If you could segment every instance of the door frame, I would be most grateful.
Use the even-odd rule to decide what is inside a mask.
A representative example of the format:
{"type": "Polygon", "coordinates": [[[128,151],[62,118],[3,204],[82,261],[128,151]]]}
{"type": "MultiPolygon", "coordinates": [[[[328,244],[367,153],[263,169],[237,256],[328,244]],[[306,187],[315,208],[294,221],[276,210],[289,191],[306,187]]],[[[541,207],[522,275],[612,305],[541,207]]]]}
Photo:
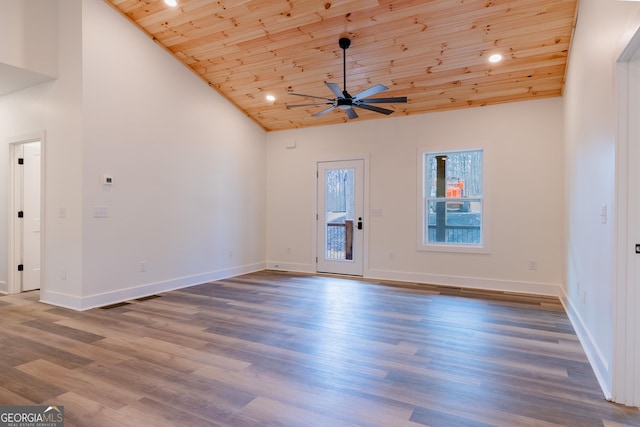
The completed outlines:
{"type": "MultiPolygon", "coordinates": [[[[362,268],[362,276],[353,276],[356,277],[367,277],[369,266],[368,254],[369,242],[370,219],[369,210],[369,155],[354,155],[337,158],[321,158],[316,160],[314,175],[316,175],[315,186],[314,190],[316,194],[315,200],[314,213],[315,221],[313,221],[313,236],[312,240],[313,248],[313,252],[317,261],[323,254],[319,252],[319,239],[318,235],[319,221],[319,204],[318,183],[319,177],[317,176],[318,168],[320,163],[357,161],[363,161],[363,211],[362,215],[364,225],[363,229],[362,268]]],[[[314,262],[314,272],[318,273],[318,263],[314,262]]]]}
{"type": "Polygon", "coordinates": [[[640,243],[640,184],[640,173],[635,166],[640,159],[640,127],[636,118],[640,113],[640,101],[637,96],[631,96],[630,91],[640,92],[640,31],[636,31],[634,35],[624,44],[616,63],[615,71],[618,126],[616,140],[616,225],[615,238],[616,242],[615,273],[613,296],[613,347],[611,379],[611,398],[614,402],[630,406],[640,406],[640,290],[637,283],[640,278],[640,254],[635,254],[635,244],[640,243]]]}
{"type": "Polygon", "coordinates": [[[9,160],[9,169],[8,214],[8,236],[7,293],[12,294],[21,292],[20,276],[17,270],[17,266],[19,262],[17,251],[18,239],[21,233],[17,230],[17,227],[14,214],[18,211],[16,200],[17,186],[17,164],[14,162],[15,154],[19,147],[27,143],[40,142],[41,153],[40,156],[41,161],[40,166],[40,216],[41,220],[40,229],[40,278],[41,290],[45,285],[43,279],[45,277],[45,253],[44,249],[45,241],[46,220],[45,211],[45,196],[46,132],[43,130],[29,133],[8,138],[9,160]]]}

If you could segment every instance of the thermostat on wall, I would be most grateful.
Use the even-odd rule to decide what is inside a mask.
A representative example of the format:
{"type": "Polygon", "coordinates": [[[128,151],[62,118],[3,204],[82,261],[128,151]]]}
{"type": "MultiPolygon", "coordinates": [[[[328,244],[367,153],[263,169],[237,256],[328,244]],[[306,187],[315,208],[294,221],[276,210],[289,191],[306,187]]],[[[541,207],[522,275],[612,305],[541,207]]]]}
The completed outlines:
{"type": "Polygon", "coordinates": [[[113,177],[110,175],[102,175],[102,177],[101,181],[103,185],[112,185],[113,181],[113,177]]]}

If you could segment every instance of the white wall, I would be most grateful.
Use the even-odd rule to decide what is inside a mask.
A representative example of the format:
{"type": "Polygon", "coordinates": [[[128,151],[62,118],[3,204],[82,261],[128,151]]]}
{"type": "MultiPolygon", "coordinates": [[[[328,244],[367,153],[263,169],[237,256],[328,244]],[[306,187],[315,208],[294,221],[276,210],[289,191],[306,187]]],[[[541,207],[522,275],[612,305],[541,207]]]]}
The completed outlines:
{"type": "Polygon", "coordinates": [[[1,95],[58,77],[58,21],[57,16],[58,0],[3,0],[0,4],[0,40],[4,40],[0,45],[0,95],[1,95]]]}
{"type": "Polygon", "coordinates": [[[268,192],[267,265],[292,270],[315,271],[315,213],[316,199],[315,174],[317,161],[365,156],[369,170],[368,197],[370,210],[381,210],[382,216],[366,216],[368,249],[364,276],[560,295],[564,279],[563,230],[563,199],[562,98],[543,100],[362,122],[354,121],[341,125],[268,133],[268,192]],[[419,150],[453,150],[465,148],[485,148],[485,192],[487,213],[490,217],[490,254],[459,254],[417,251],[417,157],[419,150]],[[538,260],[538,270],[529,270],[529,260],[538,260]],[[298,142],[296,149],[285,149],[294,142],[298,142]],[[396,260],[389,260],[389,252],[394,252],[396,260]]]}
{"type": "Polygon", "coordinates": [[[84,105],[83,200],[84,295],[96,298],[101,294],[111,294],[118,299],[129,291],[153,293],[155,289],[183,286],[263,268],[265,256],[265,132],[132,25],[103,2],[85,0],[83,12],[84,105]],[[92,218],[95,205],[108,207],[109,218],[92,218]],[[105,186],[100,183],[101,174],[113,175],[113,186],[105,186]],[[140,262],[145,262],[146,273],[140,271],[140,262]]]}
{"type": "MultiPolygon", "coordinates": [[[[63,295],[79,295],[81,286],[82,249],[80,244],[81,234],[81,165],[82,149],[81,106],[82,98],[81,49],[82,43],[81,0],[66,0],[60,3],[51,19],[60,22],[59,32],[55,39],[58,43],[59,79],[38,85],[0,97],[0,140],[4,142],[9,138],[29,133],[46,131],[46,139],[43,145],[45,196],[43,228],[45,260],[43,266],[43,282],[50,284],[50,288],[63,295]],[[60,281],[59,268],[64,265],[70,271],[66,281],[60,281]],[[67,208],[67,218],[63,221],[57,218],[58,206],[67,208]]],[[[7,218],[9,147],[4,144],[0,152],[0,281],[7,283],[7,218]]],[[[9,37],[4,41],[21,39],[9,37]]]]}
{"type": "Polygon", "coordinates": [[[567,224],[567,306],[606,394],[611,388],[612,343],[614,329],[612,308],[615,274],[615,197],[615,174],[616,114],[614,73],[615,53],[624,34],[632,27],[631,19],[640,12],[640,4],[613,0],[581,0],[577,24],[570,57],[565,90],[565,164],[567,224]],[[608,221],[603,225],[600,214],[603,206],[607,207],[608,221]]]}
{"type": "MultiPolygon", "coordinates": [[[[263,268],[265,256],[266,135],[262,130],[101,0],[66,0],[59,5],[60,75],[56,81],[38,85],[0,98],[0,138],[45,129],[45,270],[41,297],[44,301],[82,309],[263,268]],[[104,172],[113,175],[114,183],[109,189],[98,182],[104,172]],[[93,218],[94,206],[106,206],[109,218],[93,218]],[[147,272],[140,272],[140,261],[144,261],[147,272]],[[66,217],[60,218],[60,209],[66,209],[66,217]]],[[[0,194],[0,248],[6,252],[6,195],[0,194]]],[[[0,186],[4,193],[8,180],[4,166],[0,186]]],[[[0,162],[7,164],[8,149],[4,148],[0,162]]]]}

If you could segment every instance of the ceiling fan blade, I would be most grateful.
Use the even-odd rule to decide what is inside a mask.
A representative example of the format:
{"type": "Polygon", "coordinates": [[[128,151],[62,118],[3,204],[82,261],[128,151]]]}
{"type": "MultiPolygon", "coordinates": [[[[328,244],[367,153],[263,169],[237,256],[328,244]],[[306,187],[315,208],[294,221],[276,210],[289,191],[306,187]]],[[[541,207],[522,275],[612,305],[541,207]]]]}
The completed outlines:
{"type": "Polygon", "coordinates": [[[330,108],[326,109],[312,115],[314,117],[318,117],[323,115],[331,111],[337,107],[335,106],[331,106],[330,108]]]}
{"type": "Polygon", "coordinates": [[[289,95],[293,95],[298,96],[312,98],[321,99],[329,101],[330,101],[334,100],[330,98],[316,96],[303,94],[293,93],[289,93],[289,95]]]}
{"type": "Polygon", "coordinates": [[[387,98],[370,98],[366,99],[358,100],[358,103],[368,104],[383,103],[406,103],[407,101],[407,97],[391,97],[387,98]]]}
{"type": "Polygon", "coordinates": [[[316,103],[304,104],[300,104],[286,105],[287,108],[303,107],[316,106],[327,105],[331,105],[334,103],[330,102],[326,102],[322,103],[316,103]]]}
{"type": "Polygon", "coordinates": [[[338,84],[333,83],[325,82],[326,85],[332,92],[338,98],[345,98],[343,94],[338,85],[338,84]]]}
{"type": "Polygon", "coordinates": [[[352,108],[347,108],[345,111],[349,119],[355,119],[359,117],[355,110],[352,108]]]}
{"type": "Polygon", "coordinates": [[[377,94],[388,89],[387,87],[381,84],[378,84],[357,94],[352,98],[356,99],[360,99],[377,94]]]}
{"type": "Polygon", "coordinates": [[[356,107],[384,114],[388,115],[394,112],[391,110],[383,108],[365,104],[354,104],[356,107]]]}

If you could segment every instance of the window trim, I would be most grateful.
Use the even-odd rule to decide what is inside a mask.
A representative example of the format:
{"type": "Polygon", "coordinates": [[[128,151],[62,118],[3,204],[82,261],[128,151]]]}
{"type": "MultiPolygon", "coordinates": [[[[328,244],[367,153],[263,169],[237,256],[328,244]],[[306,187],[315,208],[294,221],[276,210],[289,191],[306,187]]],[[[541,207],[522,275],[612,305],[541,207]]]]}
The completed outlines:
{"type": "Polygon", "coordinates": [[[490,254],[488,194],[485,187],[486,181],[488,158],[486,148],[447,148],[439,150],[435,147],[418,149],[417,156],[417,227],[417,250],[421,252],[439,252],[490,254]],[[427,155],[431,155],[453,153],[467,151],[482,151],[482,202],[481,229],[482,243],[477,245],[449,243],[442,242],[434,243],[424,242],[423,236],[425,236],[425,220],[426,204],[430,198],[425,197],[426,170],[424,166],[424,161],[427,155]]]}

